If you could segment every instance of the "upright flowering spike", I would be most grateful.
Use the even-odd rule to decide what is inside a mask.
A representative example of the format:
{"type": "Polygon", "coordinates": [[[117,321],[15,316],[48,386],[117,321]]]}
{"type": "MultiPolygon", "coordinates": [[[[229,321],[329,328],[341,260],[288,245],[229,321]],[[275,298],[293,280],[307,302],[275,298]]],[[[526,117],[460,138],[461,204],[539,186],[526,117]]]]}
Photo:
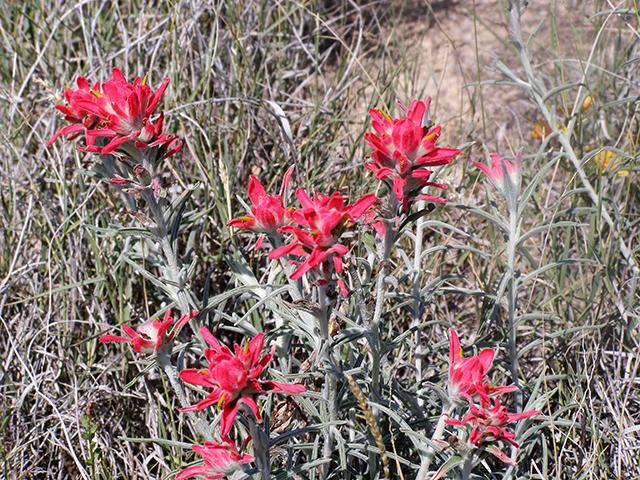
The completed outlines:
{"type": "MultiPolygon", "coordinates": [[[[282,195],[271,196],[267,195],[261,183],[255,176],[251,175],[248,189],[250,198],[253,204],[251,211],[253,215],[249,215],[230,220],[226,225],[242,229],[249,230],[257,233],[271,235],[276,234],[281,227],[290,223],[291,219],[291,209],[285,209],[283,205],[282,195]]],[[[294,167],[290,167],[286,173],[283,182],[281,190],[281,194],[286,190],[294,167]]],[[[254,248],[259,248],[264,237],[260,236],[254,248]]]]}
{"type": "MultiPolygon", "coordinates": [[[[516,414],[509,414],[506,408],[500,404],[499,400],[495,398],[493,407],[489,398],[485,400],[481,398],[481,404],[480,408],[475,406],[470,396],[463,395],[468,400],[470,413],[466,417],[461,420],[449,419],[444,422],[453,425],[462,425],[471,424],[473,428],[469,436],[469,441],[478,447],[486,446],[501,440],[505,440],[514,446],[519,450],[519,446],[514,439],[516,434],[506,431],[503,427],[518,420],[531,417],[540,414],[540,411],[529,411],[516,414]]],[[[509,457],[497,448],[493,448],[488,450],[506,463],[513,463],[509,457]]]]}
{"type": "MultiPolygon", "coordinates": [[[[279,230],[295,235],[293,243],[281,247],[270,253],[270,258],[275,259],[287,254],[307,257],[292,274],[291,278],[296,280],[310,270],[314,270],[319,273],[325,282],[331,281],[333,271],[340,275],[343,267],[342,256],[348,252],[348,248],[340,242],[342,234],[373,206],[376,200],[375,194],[365,195],[353,205],[345,205],[342,196],[337,192],[330,196],[316,194],[313,200],[302,189],[298,189],[296,195],[303,208],[295,211],[291,214],[292,220],[303,228],[293,225],[284,226],[279,230]]],[[[343,281],[338,277],[338,282],[344,295],[348,293],[343,281]]]]}
{"type": "Polygon", "coordinates": [[[235,357],[227,347],[221,345],[211,334],[207,328],[203,326],[200,330],[205,340],[213,347],[205,351],[205,355],[210,364],[207,370],[186,369],[180,372],[180,376],[185,382],[209,388],[209,394],[206,399],[195,405],[180,409],[180,411],[200,410],[217,403],[222,406],[221,435],[225,438],[230,431],[240,403],[243,403],[252,410],[257,420],[261,422],[261,418],[256,399],[259,394],[278,391],[289,393],[299,393],[306,390],[302,385],[292,385],[269,381],[259,381],[258,377],[271,360],[273,354],[268,354],[260,358],[264,340],[264,335],[260,333],[242,348],[235,344],[235,357]]]}
{"type": "Polygon", "coordinates": [[[493,350],[489,348],[481,351],[479,355],[464,359],[457,334],[453,329],[450,329],[450,361],[448,387],[450,397],[463,396],[479,395],[482,400],[489,401],[489,395],[505,393],[515,390],[516,386],[491,386],[483,382],[488,378],[486,374],[492,363],[495,354],[493,350]]]}
{"type": "Polygon", "coordinates": [[[433,128],[423,125],[425,115],[429,117],[428,110],[431,98],[427,97],[426,102],[413,100],[409,109],[399,102],[399,106],[406,112],[406,116],[398,119],[393,119],[379,109],[371,109],[372,125],[378,134],[366,133],[365,138],[374,150],[372,157],[373,161],[366,163],[365,167],[375,172],[376,179],[385,181],[392,190],[397,199],[402,202],[403,209],[407,210],[410,202],[416,198],[423,198],[429,201],[443,203],[447,201],[437,196],[428,195],[420,196],[422,189],[427,186],[446,189],[444,185],[428,181],[432,173],[427,167],[434,167],[450,163],[461,150],[455,149],[437,148],[435,145],[441,131],[440,127],[433,128]]]}
{"type": "Polygon", "coordinates": [[[129,343],[131,347],[135,352],[148,354],[156,352],[165,344],[169,343],[191,318],[193,318],[198,312],[194,310],[190,315],[184,315],[176,324],[172,331],[167,336],[167,332],[173,321],[170,309],[165,314],[163,321],[155,319],[138,327],[137,332],[127,325],[122,325],[122,328],[129,338],[110,335],[100,336],[99,341],[105,343],[116,341],[129,343]]]}
{"type": "Polygon", "coordinates": [[[253,462],[255,458],[247,454],[240,455],[237,451],[236,447],[231,443],[224,443],[220,444],[211,442],[205,442],[204,446],[194,445],[191,448],[203,457],[203,465],[194,466],[186,469],[175,476],[176,480],[180,480],[197,475],[203,475],[208,479],[217,479],[231,474],[240,469],[242,464],[253,462]]]}

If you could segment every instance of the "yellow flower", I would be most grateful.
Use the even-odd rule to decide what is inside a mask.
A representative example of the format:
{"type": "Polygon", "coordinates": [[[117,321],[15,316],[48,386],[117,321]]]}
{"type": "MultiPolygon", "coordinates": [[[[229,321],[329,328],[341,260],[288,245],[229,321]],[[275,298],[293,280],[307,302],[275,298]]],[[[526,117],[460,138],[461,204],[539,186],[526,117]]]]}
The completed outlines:
{"type": "MultiPolygon", "coordinates": [[[[546,120],[541,120],[534,123],[533,130],[529,133],[533,138],[541,141],[543,140],[552,133],[552,128],[546,120]]],[[[566,132],[566,127],[557,124],[557,127],[560,132],[566,132]]]]}
{"type": "Polygon", "coordinates": [[[534,123],[533,129],[530,133],[533,138],[541,141],[552,132],[552,130],[549,124],[546,120],[542,120],[534,123]]]}
{"type": "MultiPolygon", "coordinates": [[[[590,95],[585,98],[585,99],[580,107],[580,112],[583,113],[591,107],[593,103],[593,99],[590,95]]],[[[558,107],[558,112],[563,115],[566,116],[568,115],[566,110],[565,109],[562,105],[558,107]]],[[[576,111],[577,110],[573,110],[571,116],[575,115],[576,111]]]]}
{"type": "MultiPolygon", "coordinates": [[[[613,172],[618,168],[619,164],[619,160],[616,153],[609,150],[602,150],[594,156],[594,160],[597,166],[602,173],[605,173],[606,171],[613,172]]],[[[616,172],[616,176],[628,176],[630,172],[627,170],[620,170],[616,172]]]]}

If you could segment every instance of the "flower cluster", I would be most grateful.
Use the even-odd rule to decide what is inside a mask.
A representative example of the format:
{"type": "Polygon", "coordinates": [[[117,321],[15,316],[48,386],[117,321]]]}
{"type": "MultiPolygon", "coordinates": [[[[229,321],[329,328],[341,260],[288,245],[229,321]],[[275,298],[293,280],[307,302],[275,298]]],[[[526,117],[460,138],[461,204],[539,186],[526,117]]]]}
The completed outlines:
{"type": "Polygon", "coordinates": [[[448,390],[450,397],[479,395],[481,399],[489,401],[489,395],[507,393],[515,390],[516,386],[492,386],[484,382],[489,378],[486,374],[491,366],[495,353],[493,349],[489,348],[482,350],[477,356],[466,358],[463,355],[458,336],[454,330],[450,328],[450,364],[448,386],[448,390]]]}
{"type": "Polygon", "coordinates": [[[164,345],[168,344],[181,330],[187,322],[199,313],[194,310],[188,315],[182,316],[168,336],[167,333],[173,321],[170,309],[165,314],[164,318],[162,322],[157,318],[138,327],[137,332],[127,325],[122,325],[122,328],[129,337],[124,337],[109,335],[100,336],[99,341],[105,343],[114,341],[129,343],[134,352],[148,354],[156,352],[164,345]]]}
{"type": "MultiPolygon", "coordinates": [[[[342,235],[362,217],[381,235],[386,229],[374,210],[377,200],[374,194],[365,195],[353,204],[347,205],[339,192],[329,195],[315,194],[313,199],[301,188],[296,193],[302,209],[285,208],[280,195],[273,196],[267,195],[258,179],[251,176],[249,186],[249,196],[253,203],[250,215],[231,220],[228,225],[272,236],[283,233],[291,234],[293,240],[269,253],[270,258],[277,259],[287,254],[304,257],[302,261],[292,260],[299,267],[290,275],[293,280],[300,278],[308,271],[316,271],[320,285],[336,281],[345,297],[348,291],[341,276],[343,268],[343,256],[349,251],[342,241],[342,235]]],[[[372,161],[365,164],[366,168],[375,172],[376,178],[386,182],[405,213],[414,199],[421,199],[441,203],[447,202],[443,198],[422,193],[423,188],[430,186],[445,189],[444,185],[429,181],[432,173],[429,168],[450,163],[460,151],[456,149],[440,148],[435,145],[442,129],[423,125],[424,117],[428,116],[429,96],[425,102],[413,100],[409,109],[399,103],[406,113],[405,117],[392,119],[380,109],[370,109],[376,134],[368,133],[365,137],[373,149],[372,161]]],[[[289,182],[290,169],[283,183],[283,192],[289,182]]],[[[256,248],[263,242],[261,237],[256,244],[256,248]]]]}
{"type": "Polygon", "coordinates": [[[340,241],[344,232],[355,224],[360,217],[372,207],[376,200],[375,194],[368,194],[362,197],[354,205],[345,205],[342,196],[337,192],[329,196],[315,194],[313,201],[302,189],[298,189],[296,195],[303,208],[292,212],[290,217],[299,226],[293,225],[283,226],[279,231],[294,234],[294,240],[289,244],[283,246],[270,253],[270,258],[275,259],[279,258],[286,254],[306,257],[302,263],[293,261],[300,266],[290,276],[294,280],[299,278],[310,269],[315,271],[321,276],[320,283],[330,282],[334,270],[338,275],[337,281],[344,295],[348,293],[345,284],[340,277],[343,267],[342,256],[348,252],[348,248],[340,241]]]}
{"type": "MultiPolygon", "coordinates": [[[[525,418],[540,414],[540,412],[534,410],[517,414],[508,414],[506,408],[500,404],[499,400],[490,398],[490,396],[508,393],[515,390],[516,386],[492,386],[484,382],[488,379],[486,374],[492,363],[495,353],[491,348],[482,350],[477,356],[464,358],[457,333],[450,328],[450,362],[448,386],[449,396],[456,402],[461,396],[468,401],[470,413],[463,420],[449,419],[444,421],[449,424],[462,426],[469,424],[474,426],[468,440],[478,448],[504,439],[520,450],[514,439],[516,434],[505,431],[503,426],[525,418]],[[476,394],[480,400],[480,407],[475,406],[473,398],[476,394]]],[[[488,450],[506,463],[512,463],[511,458],[495,447],[488,450]]]]}
{"type": "MultiPolygon", "coordinates": [[[[466,395],[465,396],[469,402],[469,414],[461,420],[451,419],[444,420],[447,424],[463,426],[469,424],[473,427],[469,437],[469,442],[480,448],[488,444],[492,444],[500,440],[504,440],[510,443],[520,452],[519,446],[514,440],[515,434],[511,432],[507,432],[503,427],[511,423],[540,414],[541,412],[533,410],[515,414],[509,414],[504,406],[501,405],[499,399],[480,399],[480,407],[477,407],[470,396],[466,395]]],[[[497,448],[492,448],[489,451],[506,463],[514,464],[513,460],[503,452],[497,448]]]]}
{"type": "MultiPolygon", "coordinates": [[[[338,276],[336,280],[344,295],[348,293],[344,281],[340,278],[343,268],[342,256],[348,252],[348,247],[341,242],[341,237],[351,227],[375,204],[376,198],[374,194],[367,194],[352,205],[346,205],[340,193],[336,192],[330,196],[316,194],[312,200],[303,189],[299,188],[296,192],[296,196],[303,208],[298,209],[284,207],[281,195],[271,196],[266,194],[262,185],[258,179],[251,175],[249,186],[249,196],[253,203],[251,210],[252,214],[229,221],[227,225],[273,236],[277,234],[288,233],[294,237],[291,242],[272,251],[269,255],[271,259],[278,259],[285,255],[293,255],[305,257],[304,261],[291,261],[299,267],[290,275],[293,280],[300,278],[308,271],[315,271],[320,277],[319,282],[324,284],[332,282],[334,271],[338,276]]],[[[282,193],[287,188],[292,169],[289,169],[283,181],[282,193]]],[[[261,245],[262,238],[256,244],[256,249],[261,245]]]]}
{"type": "Polygon", "coordinates": [[[205,356],[209,363],[208,370],[187,369],[180,372],[180,376],[185,382],[209,388],[209,395],[196,405],[182,408],[181,411],[201,410],[211,405],[218,404],[222,406],[222,417],[220,427],[222,437],[227,439],[240,404],[244,403],[254,414],[257,420],[262,421],[256,401],[257,396],[263,393],[281,391],[287,393],[299,393],[306,390],[302,385],[292,385],[269,381],[261,381],[257,379],[272,359],[272,352],[260,358],[265,336],[261,332],[242,348],[238,345],[234,345],[235,355],[225,346],[221,346],[204,325],[200,330],[203,337],[211,347],[205,350],[205,356]]]}
{"type": "Polygon", "coordinates": [[[413,100],[408,110],[401,102],[397,104],[406,112],[406,116],[398,119],[393,119],[380,109],[371,109],[372,125],[376,133],[365,133],[365,138],[373,149],[372,161],[365,163],[365,167],[374,172],[376,179],[383,180],[392,190],[398,201],[402,203],[403,209],[407,211],[410,203],[415,199],[424,199],[432,202],[443,203],[447,200],[437,196],[421,194],[423,188],[429,186],[446,189],[445,185],[429,181],[433,172],[428,168],[444,165],[453,161],[453,157],[459,154],[461,150],[435,147],[442,128],[423,124],[425,116],[429,117],[430,96],[425,102],[413,100]]]}
{"type": "Polygon", "coordinates": [[[68,105],[56,105],[57,109],[64,114],[66,119],[70,124],[57,131],[46,144],[51,145],[60,135],[72,140],[84,133],[86,145],[81,150],[103,154],[113,153],[117,149],[157,147],[165,158],[174,154],[181,146],[181,142],[174,136],[163,133],[162,128],[164,116],[161,112],[155,123],[150,120],[151,115],[157,106],[169,82],[167,78],[155,92],[146,83],[146,77],[143,81],[138,76],[131,85],[118,68],[113,68],[111,79],[103,83],[97,82],[92,88],[84,76],[77,79],[78,90],[67,89],[62,93],[68,105]]]}

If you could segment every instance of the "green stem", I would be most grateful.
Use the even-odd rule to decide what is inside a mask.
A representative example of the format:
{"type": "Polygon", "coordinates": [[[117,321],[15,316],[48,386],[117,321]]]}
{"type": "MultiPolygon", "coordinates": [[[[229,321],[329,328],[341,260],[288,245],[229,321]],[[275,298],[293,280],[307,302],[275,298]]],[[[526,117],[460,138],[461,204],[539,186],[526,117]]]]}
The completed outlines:
{"type": "Polygon", "coordinates": [[[468,480],[475,463],[475,459],[476,449],[474,448],[465,455],[465,459],[462,471],[462,480],[468,480]]]}
{"type": "MultiPolygon", "coordinates": [[[[384,220],[385,228],[385,234],[383,238],[379,238],[377,245],[378,255],[381,260],[376,283],[376,303],[371,325],[370,338],[369,340],[372,353],[372,388],[377,398],[381,398],[380,383],[381,340],[380,327],[385,300],[385,280],[389,270],[390,251],[395,235],[395,220],[384,220]]],[[[377,417],[375,410],[373,415],[377,417]]]]}
{"type": "Polygon", "coordinates": [[[165,276],[170,283],[169,285],[165,285],[172,299],[177,303],[182,315],[189,314],[191,310],[187,299],[183,291],[183,282],[180,276],[180,265],[172,245],[168,236],[166,236],[161,239],[161,248],[167,264],[165,271],[165,276]]]}
{"type": "Polygon", "coordinates": [[[160,239],[160,252],[158,252],[163,259],[165,264],[163,271],[164,277],[170,282],[165,285],[165,291],[177,304],[180,311],[181,315],[189,314],[191,310],[188,299],[183,290],[184,286],[180,274],[181,266],[176,254],[174,247],[171,242],[170,234],[164,219],[164,202],[156,198],[152,190],[144,190],[141,195],[148,205],[152,220],[155,222],[157,235],[160,239]]]}
{"type": "Polygon", "coordinates": [[[518,283],[516,279],[516,245],[519,238],[517,212],[517,202],[508,202],[509,214],[510,214],[509,233],[507,241],[507,261],[508,289],[508,331],[510,358],[510,367],[513,384],[517,387],[516,394],[516,408],[519,413],[522,409],[522,394],[520,390],[519,377],[518,378],[519,367],[517,353],[516,317],[517,315],[517,305],[518,283]]]}
{"type": "MultiPolygon", "coordinates": [[[[424,217],[419,217],[416,223],[416,229],[414,249],[414,259],[413,268],[414,272],[413,287],[413,294],[414,298],[412,315],[413,317],[412,327],[416,329],[421,322],[421,313],[422,301],[420,293],[420,271],[423,241],[424,217]]],[[[417,329],[415,336],[416,350],[415,355],[417,382],[419,384],[422,377],[422,369],[423,351],[421,341],[421,332],[417,329]]],[[[421,199],[418,203],[418,211],[425,208],[425,201],[421,199]]],[[[422,406],[424,402],[418,398],[419,405],[422,406]]]]}
{"type": "MultiPolygon", "coordinates": [[[[326,427],[324,435],[325,439],[323,450],[324,457],[327,459],[331,457],[334,443],[333,430],[335,423],[338,419],[338,413],[336,407],[337,381],[335,373],[332,370],[331,360],[329,349],[330,338],[328,328],[329,311],[331,306],[327,294],[327,285],[320,285],[318,288],[318,300],[320,313],[318,317],[318,322],[321,340],[320,353],[320,361],[322,362],[324,370],[324,376],[323,397],[328,409],[330,425],[326,427]]],[[[322,478],[326,479],[328,475],[330,463],[324,463],[322,469],[322,478]]]]}
{"type": "Polygon", "coordinates": [[[253,442],[253,453],[256,460],[256,464],[261,476],[261,480],[269,480],[271,471],[268,439],[263,431],[256,423],[253,413],[249,413],[247,417],[249,428],[249,432],[253,442]]]}

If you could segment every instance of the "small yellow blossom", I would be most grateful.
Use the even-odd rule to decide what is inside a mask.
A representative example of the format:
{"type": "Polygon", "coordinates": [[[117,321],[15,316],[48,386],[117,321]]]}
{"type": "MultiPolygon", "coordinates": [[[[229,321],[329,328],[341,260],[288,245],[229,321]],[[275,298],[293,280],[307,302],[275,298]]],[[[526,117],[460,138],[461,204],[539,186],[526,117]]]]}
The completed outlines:
{"type": "Polygon", "coordinates": [[[546,120],[542,120],[534,123],[533,129],[530,133],[533,138],[541,141],[552,132],[552,130],[549,124],[546,120]]]}
{"type": "MultiPolygon", "coordinates": [[[[580,112],[583,113],[591,107],[593,103],[593,99],[590,95],[585,98],[580,108],[580,112]]],[[[567,117],[567,111],[562,105],[558,107],[558,112],[563,115],[567,117]]],[[[572,110],[572,112],[571,116],[575,115],[576,110],[572,110]]]]}
{"type": "MultiPolygon", "coordinates": [[[[546,120],[541,120],[534,123],[533,130],[529,133],[534,139],[542,141],[543,140],[552,133],[552,128],[546,120]]],[[[558,130],[561,132],[566,132],[566,127],[557,124],[558,130]]]]}
{"type": "MultiPolygon", "coordinates": [[[[611,172],[616,170],[619,165],[619,160],[616,154],[609,150],[602,150],[594,156],[594,160],[597,166],[602,173],[609,171],[611,172]]],[[[630,172],[627,170],[620,170],[616,172],[616,176],[628,176],[630,172]]]]}

